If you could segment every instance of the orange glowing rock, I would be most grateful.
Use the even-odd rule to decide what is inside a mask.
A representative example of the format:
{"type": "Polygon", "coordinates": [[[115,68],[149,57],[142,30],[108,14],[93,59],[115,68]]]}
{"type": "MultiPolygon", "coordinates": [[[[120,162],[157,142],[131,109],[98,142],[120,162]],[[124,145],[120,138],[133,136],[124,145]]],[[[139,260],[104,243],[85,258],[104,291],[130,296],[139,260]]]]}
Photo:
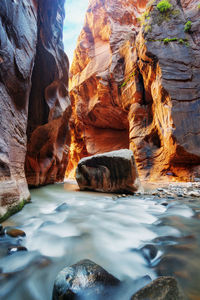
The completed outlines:
{"type": "Polygon", "coordinates": [[[90,5],[86,14],[85,23],[79,38],[70,73],[70,93],[72,101],[73,118],[71,122],[72,136],[70,167],[75,168],[80,158],[86,156],[129,147],[133,151],[141,178],[157,179],[164,175],[171,180],[191,180],[200,176],[200,92],[199,85],[200,63],[200,27],[196,25],[200,16],[200,12],[196,8],[198,1],[181,1],[182,8],[177,0],[170,1],[173,8],[168,19],[161,15],[156,6],[159,1],[145,1],[116,0],[114,5],[112,0],[99,1],[90,1],[90,5]],[[190,34],[184,33],[184,25],[188,15],[193,23],[193,29],[190,34]],[[172,42],[164,43],[165,38],[172,39],[172,42]]]}

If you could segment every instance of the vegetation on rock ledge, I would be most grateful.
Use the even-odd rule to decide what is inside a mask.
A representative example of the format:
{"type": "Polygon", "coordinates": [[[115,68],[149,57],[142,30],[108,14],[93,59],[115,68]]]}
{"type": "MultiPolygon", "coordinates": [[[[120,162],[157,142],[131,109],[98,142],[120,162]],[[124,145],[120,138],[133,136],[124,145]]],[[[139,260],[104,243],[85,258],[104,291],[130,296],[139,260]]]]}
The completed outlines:
{"type": "Polygon", "coordinates": [[[14,214],[20,211],[24,206],[26,204],[30,201],[30,198],[26,200],[23,200],[18,204],[14,206],[9,208],[7,212],[7,213],[2,216],[0,216],[0,223],[1,223],[7,219],[14,214]]]}
{"type": "Polygon", "coordinates": [[[120,86],[121,89],[123,87],[126,86],[126,84],[130,81],[131,77],[134,77],[135,76],[135,72],[132,72],[129,76],[126,81],[123,82],[120,86]]]}
{"type": "Polygon", "coordinates": [[[190,32],[192,26],[192,22],[191,21],[187,21],[184,28],[184,32],[188,32],[186,33],[190,32]]]}
{"type": "Polygon", "coordinates": [[[167,12],[170,8],[171,10],[172,4],[168,3],[170,2],[166,0],[164,0],[160,1],[157,5],[157,9],[162,13],[164,13],[167,12]]]}

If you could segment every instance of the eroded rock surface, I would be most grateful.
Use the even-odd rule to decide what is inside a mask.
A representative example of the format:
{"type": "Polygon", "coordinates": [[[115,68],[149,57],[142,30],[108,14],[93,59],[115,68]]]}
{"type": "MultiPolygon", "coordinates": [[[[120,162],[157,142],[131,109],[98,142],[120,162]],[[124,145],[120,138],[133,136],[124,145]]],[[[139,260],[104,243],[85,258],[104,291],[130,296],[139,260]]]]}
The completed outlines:
{"type": "Polygon", "coordinates": [[[7,217],[21,208],[30,196],[24,169],[27,146],[27,131],[28,133],[28,151],[26,161],[26,174],[29,184],[37,185],[63,180],[68,158],[68,145],[70,141],[68,126],[68,120],[70,116],[70,103],[67,90],[68,82],[68,60],[63,50],[62,39],[62,30],[64,14],[64,0],[37,0],[23,1],[1,0],[0,5],[0,110],[0,221],[2,216],[7,217]]]}
{"type": "Polygon", "coordinates": [[[172,8],[165,13],[161,13],[157,8],[158,1],[145,1],[116,0],[114,6],[112,0],[92,0],[86,14],[85,24],[79,38],[71,70],[71,81],[70,85],[73,109],[71,159],[69,168],[73,168],[83,156],[129,147],[133,150],[140,176],[155,179],[165,175],[173,180],[192,180],[200,175],[200,87],[200,27],[199,23],[200,13],[198,0],[188,1],[171,0],[172,8]],[[184,32],[185,24],[189,19],[193,23],[190,32],[184,32]]]}
{"type": "Polygon", "coordinates": [[[27,185],[24,172],[24,166],[26,150],[26,133],[28,109],[29,95],[31,87],[31,79],[36,51],[37,35],[37,5],[35,1],[18,1],[4,0],[0,2],[0,95],[0,188],[0,217],[6,213],[12,207],[16,207],[30,196],[27,185]]]}
{"type": "Polygon", "coordinates": [[[37,49],[32,78],[32,87],[30,95],[30,99],[27,135],[28,133],[28,142],[25,169],[26,169],[26,177],[29,185],[37,186],[60,181],[63,181],[68,160],[68,147],[70,143],[70,136],[68,123],[71,113],[71,104],[68,95],[68,71],[69,65],[67,57],[63,50],[62,36],[64,13],[64,0],[40,0],[38,8],[38,32],[37,49]]]}
{"type": "Polygon", "coordinates": [[[133,193],[138,190],[140,186],[140,182],[132,150],[123,149],[123,150],[114,151],[96,155],[89,157],[81,159],[77,166],[76,173],[76,179],[81,190],[87,189],[90,190],[94,190],[104,192],[131,193],[133,193]]]}

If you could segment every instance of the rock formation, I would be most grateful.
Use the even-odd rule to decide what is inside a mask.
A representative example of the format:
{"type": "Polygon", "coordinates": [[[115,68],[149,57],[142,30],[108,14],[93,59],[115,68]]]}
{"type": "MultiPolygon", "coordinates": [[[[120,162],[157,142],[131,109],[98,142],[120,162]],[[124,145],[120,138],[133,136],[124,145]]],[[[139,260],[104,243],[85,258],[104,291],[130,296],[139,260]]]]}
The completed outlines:
{"type": "Polygon", "coordinates": [[[179,286],[177,281],[174,277],[168,276],[161,276],[156,279],[140,290],[134,295],[131,298],[131,300],[142,300],[146,299],[153,300],[171,300],[169,299],[178,300],[184,300],[185,298],[179,286]]]}
{"type": "Polygon", "coordinates": [[[0,218],[18,210],[30,196],[24,170],[25,159],[27,148],[27,132],[28,134],[28,151],[26,161],[26,171],[28,182],[33,185],[43,184],[63,179],[67,160],[68,149],[66,144],[69,144],[68,123],[70,112],[70,106],[67,89],[68,73],[68,61],[63,51],[62,38],[62,29],[64,14],[64,0],[38,0],[21,1],[3,0],[0,3],[0,98],[1,105],[0,112],[0,218]]]}
{"type": "Polygon", "coordinates": [[[27,128],[28,142],[25,168],[26,170],[26,177],[29,185],[36,186],[61,181],[63,181],[68,160],[68,146],[70,143],[70,136],[68,123],[71,113],[71,104],[68,95],[68,71],[69,65],[67,57],[63,51],[62,36],[64,13],[64,4],[65,0],[44,0],[40,0],[38,10],[38,36],[35,63],[33,70],[28,119],[28,130],[27,128]]]}
{"type": "MultiPolygon", "coordinates": [[[[128,299],[125,289],[123,287],[123,282],[119,280],[100,266],[88,259],[84,259],[71,266],[65,268],[59,272],[55,280],[52,300],[76,299],[128,299]]],[[[179,286],[177,281],[174,277],[168,276],[161,276],[143,287],[135,294],[130,299],[135,300],[184,300],[185,298],[182,291],[179,286]]],[[[132,281],[132,286],[137,285],[136,282],[132,281]]],[[[137,281],[142,281],[142,277],[137,281]]]]}
{"type": "Polygon", "coordinates": [[[79,38],[71,70],[70,86],[73,112],[71,123],[72,132],[71,157],[68,172],[76,166],[79,159],[85,156],[128,147],[133,150],[139,173],[142,178],[157,179],[162,175],[175,180],[188,180],[195,179],[200,176],[200,78],[200,12],[198,0],[170,0],[171,7],[163,13],[156,7],[160,0],[146,1],[114,0],[92,0],[87,11],[84,26],[79,38]],[[191,28],[186,31],[185,24],[191,20],[191,28]]]}
{"type": "Polygon", "coordinates": [[[120,282],[119,280],[100,266],[93,262],[88,259],[84,259],[71,266],[67,267],[60,271],[56,278],[54,286],[53,295],[53,300],[66,299],[111,299],[113,295],[113,289],[119,286],[120,282]]]}
{"type": "Polygon", "coordinates": [[[137,169],[132,151],[127,149],[122,150],[114,151],[96,155],[86,158],[82,158],[79,162],[76,171],[76,179],[81,190],[94,190],[102,192],[128,193],[132,194],[138,190],[140,186],[140,181],[138,175],[137,169]]]}

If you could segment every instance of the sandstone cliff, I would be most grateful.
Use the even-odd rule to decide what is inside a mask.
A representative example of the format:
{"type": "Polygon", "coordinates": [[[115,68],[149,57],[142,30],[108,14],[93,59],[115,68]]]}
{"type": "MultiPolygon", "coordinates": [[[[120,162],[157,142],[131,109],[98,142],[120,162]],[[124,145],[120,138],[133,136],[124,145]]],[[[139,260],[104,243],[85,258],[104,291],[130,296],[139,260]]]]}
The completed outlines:
{"type": "Polygon", "coordinates": [[[64,0],[28,0],[17,1],[7,0],[1,0],[0,5],[0,100],[1,105],[0,110],[0,217],[7,216],[21,207],[30,196],[25,175],[24,167],[27,148],[27,131],[28,133],[28,150],[26,162],[26,170],[28,182],[33,185],[43,184],[63,179],[67,160],[67,142],[69,145],[68,122],[70,111],[70,104],[67,91],[68,71],[68,61],[64,53],[62,43],[62,29],[64,14],[64,0]]]}
{"type": "Polygon", "coordinates": [[[130,147],[134,152],[140,176],[154,179],[165,175],[174,180],[189,180],[200,176],[200,98],[200,11],[197,0],[170,0],[171,8],[163,13],[158,10],[157,5],[160,1],[101,0],[92,0],[87,11],[84,26],[79,38],[71,70],[71,80],[70,84],[73,114],[71,122],[72,133],[71,156],[68,173],[72,170],[82,156],[130,147]],[[191,21],[189,30],[185,30],[186,21],[191,21]]]}
{"type": "Polygon", "coordinates": [[[68,160],[68,146],[70,143],[70,136],[68,123],[71,113],[71,104],[68,95],[68,73],[69,65],[67,57],[63,50],[62,36],[64,13],[64,4],[65,0],[40,0],[38,6],[38,32],[35,62],[32,77],[32,86],[30,96],[27,133],[28,137],[28,143],[25,168],[26,168],[26,177],[29,185],[41,185],[61,181],[64,179],[65,171],[68,160]]]}

